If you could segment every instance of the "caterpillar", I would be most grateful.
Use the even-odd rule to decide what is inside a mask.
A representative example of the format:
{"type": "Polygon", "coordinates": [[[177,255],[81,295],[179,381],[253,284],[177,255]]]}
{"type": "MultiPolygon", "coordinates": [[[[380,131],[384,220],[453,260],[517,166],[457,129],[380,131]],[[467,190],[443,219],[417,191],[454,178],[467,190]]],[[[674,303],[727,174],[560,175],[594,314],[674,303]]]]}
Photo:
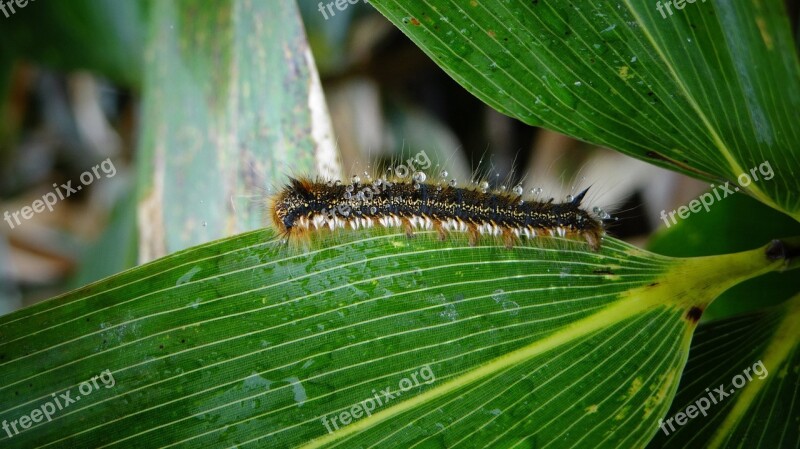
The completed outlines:
{"type": "Polygon", "coordinates": [[[580,207],[588,188],[566,202],[540,201],[523,198],[521,187],[515,188],[513,192],[490,191],[485,181],[479,188],[456,187],[454,182],[443,184],[426,183],[423,172],[417,172],[412,179],[376,179],[369,183],[361,183],[357,176],[350,184],[303,178],[290,178],[287,184],[271,200],[271,219],[278,232],[290,239],[321,230],[352,229],[375,227],[400,227],[410,238],[416,230],[435,230],[439,240],[445,240],[451,232],[466,233],[470,245],[475,246],[483,234],[501,238],[506,247],[511,248],[522,239],[531,239],[541,236],[557,236],[584,240],[592,250],[599,251],[605,231],[603,222],[580,207]]]}

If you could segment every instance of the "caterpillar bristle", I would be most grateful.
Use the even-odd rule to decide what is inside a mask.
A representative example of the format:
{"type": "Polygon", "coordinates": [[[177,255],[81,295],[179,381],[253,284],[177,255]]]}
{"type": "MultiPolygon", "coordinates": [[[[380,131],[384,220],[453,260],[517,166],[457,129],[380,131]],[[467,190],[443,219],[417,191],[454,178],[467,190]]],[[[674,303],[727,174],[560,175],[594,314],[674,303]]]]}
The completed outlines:
{"type": "Polygon", "coordinates": [[[546,201],[538,201],[507,190],[489,190],[485,188],[457,187],[444,183],[424,181],[424,177],[406,178],[379,178],[370,183],[355,182],[347,184],[300,177],[289,179],[285,187],[272,198],[270,204],[270,216],[277,232],[289,241],[308,240],[313,233],[366,228],[399,228],[410,238],[419,230],[431,230],[439,240],[446,240],[453,232],[466,234],[470,246],[477,245],[482,236],[496,237],[509,249],[523,241],[550,236],[584,240],[592,250],[599,251],[605,231],[603,222],[580,207],[588,188],[566,202],[557,204],[553,198],[546,201]]]}

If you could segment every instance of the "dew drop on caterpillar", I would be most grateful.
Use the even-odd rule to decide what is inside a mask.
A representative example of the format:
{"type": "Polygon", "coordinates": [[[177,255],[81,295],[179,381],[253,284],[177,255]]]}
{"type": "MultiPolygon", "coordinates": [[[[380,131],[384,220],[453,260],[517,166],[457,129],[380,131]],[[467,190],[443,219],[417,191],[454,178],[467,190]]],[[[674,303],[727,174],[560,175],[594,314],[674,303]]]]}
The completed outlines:
{"type": "Polygon", "coordinates": [[[605,231],[602,221],[580,207],[587,189],[563,203],[525,199],[519,189],[498,191],[489,190],[482,184],[477,188],[464,188],[445,183],[427,182],[423,175],[410,178],[376,179],[370,183],[362,183],[356,177],[348,184],[303,178],[290,178],[286,186],[271,198],[270,216],[275,228],[289,240],[299,239],[309,233],[374,227],[399,228],[412,237],[415,230],[435,230],[439,240],[445,240],[452,231],[466,234],[470,245],[476,245],[481,236],[499,237],[507,248],[511,248],[523,239],[554,236],[583,240],[595,251],[599,250],[605,231]]]}

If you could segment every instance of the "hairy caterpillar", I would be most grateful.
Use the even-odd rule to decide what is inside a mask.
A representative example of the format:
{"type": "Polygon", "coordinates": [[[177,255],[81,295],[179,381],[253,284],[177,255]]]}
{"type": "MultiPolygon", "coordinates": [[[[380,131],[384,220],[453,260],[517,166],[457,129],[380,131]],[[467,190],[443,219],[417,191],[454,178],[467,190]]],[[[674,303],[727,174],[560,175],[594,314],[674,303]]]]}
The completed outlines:
{"type": "Polygon", "coordinates": [[[350,185],[303,178],[291,178],[286,186],[272,198],[270,216],[276,229],[290,239],[321,230],[356,229],[363,227],[400,227],[409,236],[413,236],[415,230],[435,230],[440,240],[445,240],[450,232],[465,232],[471,245],[476,245],[481,235],[489,235],[501,238],[506,247],[511,248],[523,238],[530,239],[539,236],[555,236],[584,239],[594,251],[599,250],[605,231],[603,222],[580,207],[588,188],[569,201],[562,203],[524,199],[520,192],[489,191],[485,183],[479,188],[463,188],[450,184],[426,184],[423,172],[417,172],[412,179],[376,179],[370,183],[361,183],[357,176],[350,185]]]}

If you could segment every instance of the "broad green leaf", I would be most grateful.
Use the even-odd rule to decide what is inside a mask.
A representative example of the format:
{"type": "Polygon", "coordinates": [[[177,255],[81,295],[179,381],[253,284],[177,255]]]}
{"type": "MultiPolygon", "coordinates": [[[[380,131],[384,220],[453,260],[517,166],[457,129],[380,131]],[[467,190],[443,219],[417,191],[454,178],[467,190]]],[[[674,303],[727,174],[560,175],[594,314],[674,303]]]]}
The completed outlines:
{"type": "Polygon", "coordinates": [[[546,127],[593,143],[608,146],[644,160],[703,179],[729,181],[735,187],[737,178],[766,162],[774,169],[775,178],[742,185],[742,189],[766,204],[800,220],[800,167],[795,149],[800,133],[796,124],[800,101],[800,67],[782,1],[684,3],[684,8],[662,18],[654,2],[595,2],[583,3],[507,0],[496,2],[441,0],[418,1],[376,0],[372,4],[406,34],[459,83],[495,109],[529,124],[546,127]]]}
{"type": "Polygon", "coordinates": [[[0,444],[29,447],[235,446],[239,447],[482,446],[506,447],[514,443],[535,447],[589,444],[602,447],[642,447],[652,437],[674,394],[699,313],[719,293],[745,279],[787,266],[784,257],[796,251],[797,241],[773,242],[764,248],[729,255],[677,260],[649,253],[609,238],[599,253],[586,251],[585,243],[547,240],[509,250],[489,240],[473,248],[460,238],[442,243],[423,232],[416,238],[378,231],[338,234],[303,248],[286,247],[268,231],[255,231],[188,249],[51,300],[0,318],[0,420],[14,421],[67,392],[82,398],[24,432],[0,439],[0,444]],[[385,399],[364,416],[376,394],[385,399]],[[345,411],[356,418],[348,426],[345,411]]]}
{"type": "Polygon", "coordinates": [[[139,178],[139,200],[140,258],[149,260],[202,242],[265,226],[267,188],[279,187],[288,174],[313,174],[339,176],[327,108],[295,2],[253,2],[241,0],[202,3],[168,0],[153,3],[148,40],[148,57],[145,74],[142,137],[140,141],[139,178]]]}
{"type": "MultiPolygon", "coordinates": [[[[708,212],[703,211],[662,230],[654,235],[647,246],[648,250],[667,256],[678,257],[693,257],[741,251],[773,238],[800,234],[800,223],[744,195],[734,195],[712,205],[708,212]]],[[[736,286],[722,294],[704,313],[703,320],[711,320],[734,315],[776,304],[800,291],[800,277],[795,273],[769,273],[736,286]]]]}
{"type": "Polygon", "coordinates": [[[700,326],[695,336],[687,365],[676,397],[663,425],[649,447],[656,448],[673,448],[700,447],[713,449],[720,448],[786,448],[800,446],[800,430],[798,423],[800,400],[800,349],[800,295],[796,295],[793,299],[780,306],[700,326]],[[691,417],[685,416],[676,421],[676,414],[689,412],[691,417]]]}

